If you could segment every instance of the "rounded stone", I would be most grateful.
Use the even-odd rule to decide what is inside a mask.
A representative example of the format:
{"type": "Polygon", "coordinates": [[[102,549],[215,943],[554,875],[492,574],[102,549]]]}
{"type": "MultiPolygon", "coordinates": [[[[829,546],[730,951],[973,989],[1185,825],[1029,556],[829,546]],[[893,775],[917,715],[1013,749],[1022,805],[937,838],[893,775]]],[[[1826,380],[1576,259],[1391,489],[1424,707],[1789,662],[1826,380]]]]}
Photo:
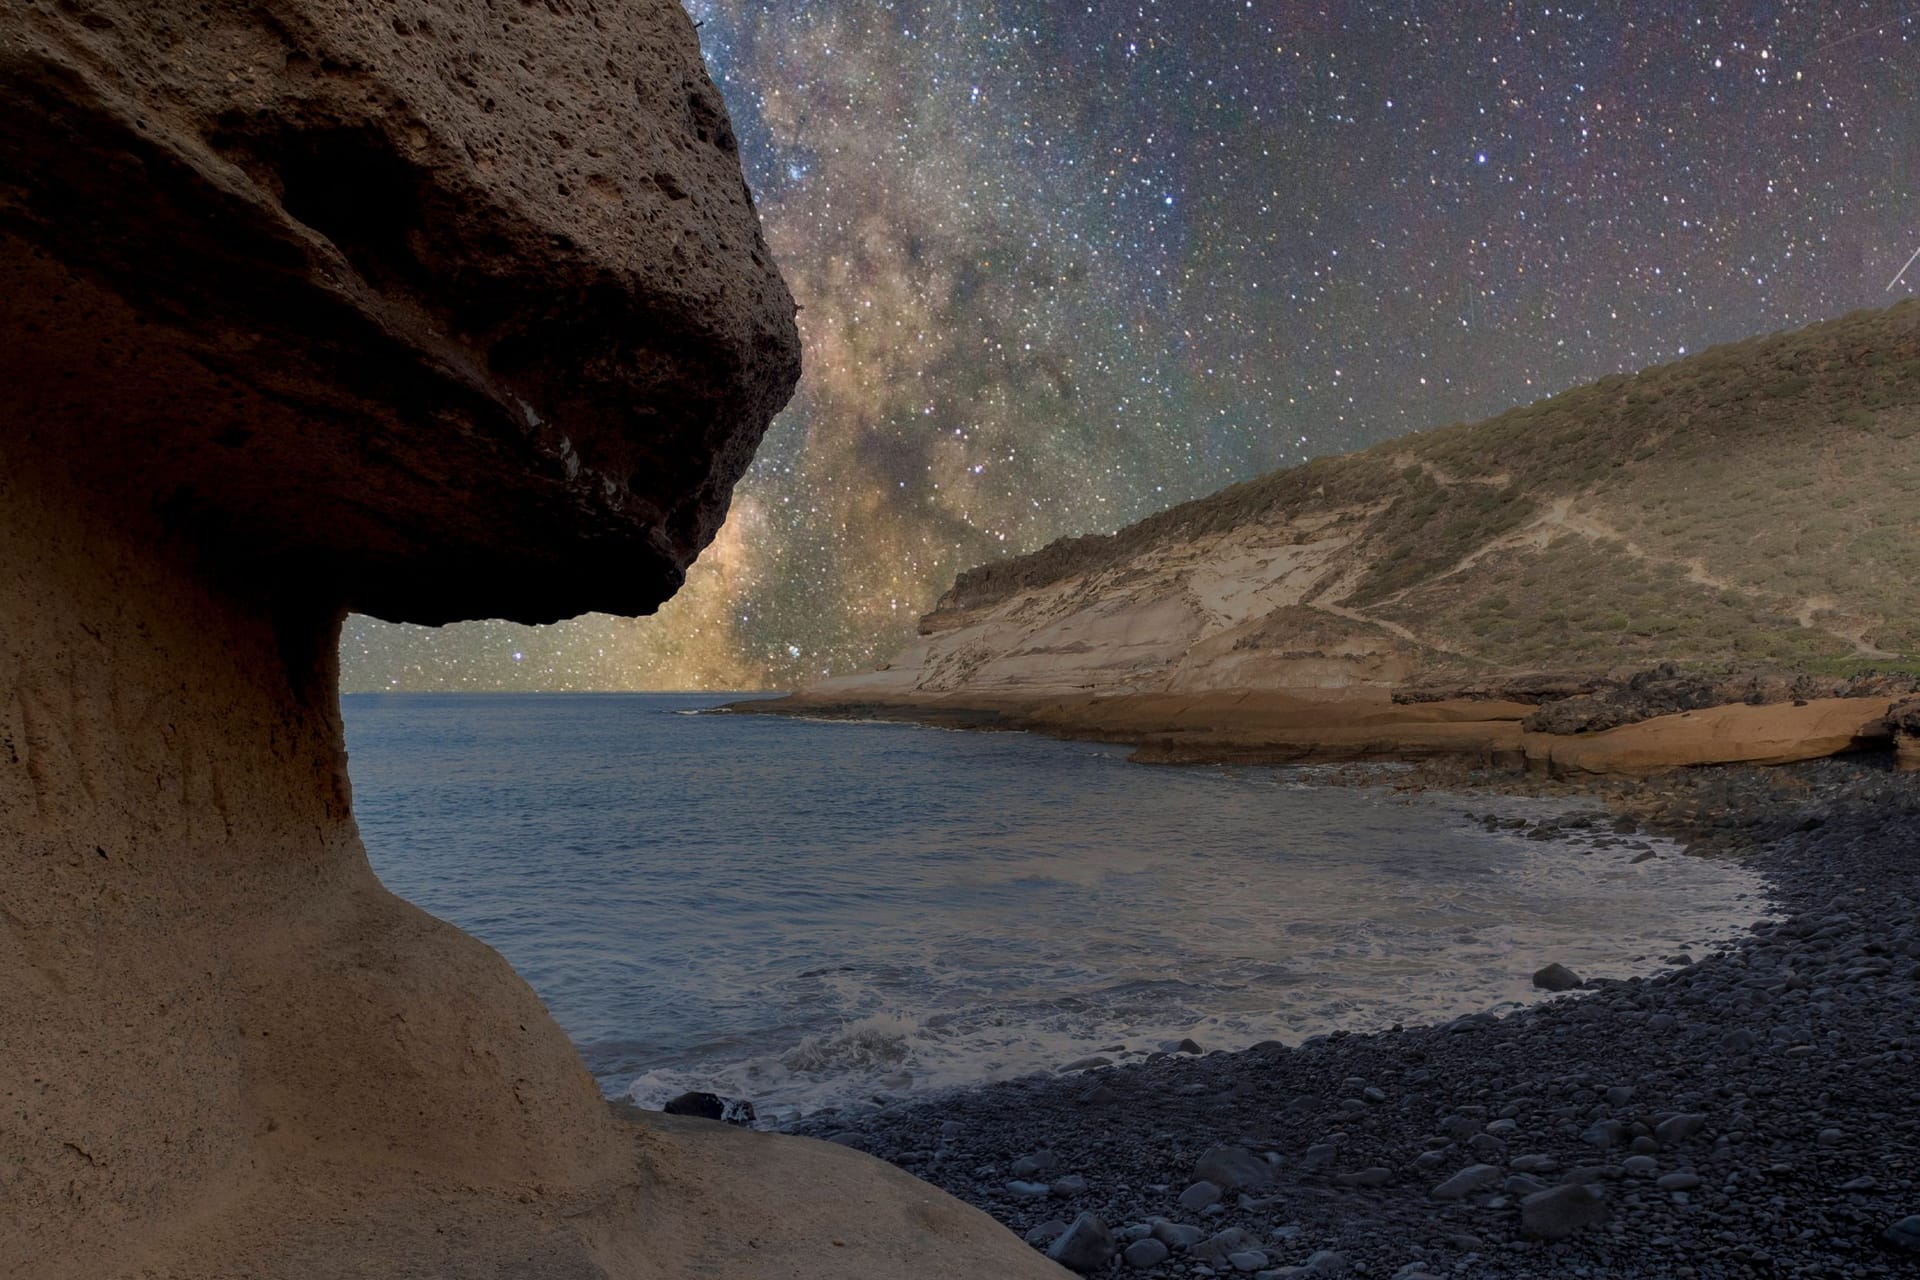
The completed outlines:
{"type": "Polygon", "coordinates": [[[1547,1241],[1561,1240],[1605,1221],[1608,1211],[1604,1195],[1592,1184],[1566,1184],[1525,1197],[1521,1202],[1521,1233],[1529,1239],[1547,1241]]]}
{"type": "Polygon", "coordinates": [[[1152,1237],[1166,1244],[1172,1249],[1190,1249],[1206,1238],[1206,1232],[1200,1228],[1192,1225],[1176,1223],[1161,1219],[1154,1223],[1152,1229],[1152,1237]]]}
{"type": "Polygon", "coordinates": [[[1475,1194],[1491,1190],[1499,1185],[1502,1179],[1502,1172],[1499,1167],[1489,1164],[1475,1164],[1461,1170],[1431,1189],[1430,1197],[1436,1200],[1448,1201],[1461,1200],[1475,1194]]]}
{"type": "Polygon", "coordinates": [[[1271,1182],[1274,1170],[1267,1162],[1243,1147],[1221,1145],[1209,1149],[1196,1163],[1193,1174],[1197,1181],[1211,1183],[1225,1192],[1263,1188],[1271,1182]]]}
{"type": "Polygon", "coordinates": [[[1555,961],[1534,972],[1531,983],[1537,988],[1557,993],[1575,989],[1583,985],[1583,980],[1570,969],[1555,961]]]}
{"type": "Polygon", "coordinates": [[[1223,1192],[1219,1186],[1210,1181],[1202,1180],[1192,1184],[1183,1191],[1178,1199],[1178,1204],[1190,1212],[1200,1212],[1217,1203],[1221,1200],[1223,1192]]]}
{"type": "Polygon", "coordinates": [[[1049,1258],[1073,1270],[1088,1273],[1104,1268],[1115,1252],[1115,1241],[1110,1231],[1098,1217],[1090,1212],[1082,1212],[1052,1244],[1046,1253],[1049,1258]]]}

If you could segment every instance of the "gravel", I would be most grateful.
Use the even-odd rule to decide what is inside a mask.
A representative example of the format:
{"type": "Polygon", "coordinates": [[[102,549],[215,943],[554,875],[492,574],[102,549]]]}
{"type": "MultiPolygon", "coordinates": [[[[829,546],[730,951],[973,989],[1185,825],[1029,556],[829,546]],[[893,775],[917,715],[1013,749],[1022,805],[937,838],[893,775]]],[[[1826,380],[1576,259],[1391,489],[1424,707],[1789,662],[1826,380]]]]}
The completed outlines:
{"type": "Polygon", "coordinates": [[[1190,1051],[1063,1076],[1037,1076],[881,1108],[810,1116],[790,1127],[817,1136],[841,1134],[1025,1232],[1059,1215],[1060,1199],[1011,1192],[1013,1162],[1042,1149],[1058,1160],[1052,1178],[1077,1177],[1067,1232],[1035,1242],[1058,1254],[1070,1237],[1099,1273],[1181,1278],[1226,1273],[1260,1253],[1262,1275],[1313,1275],[1313,1258],[1339,1256],[1340,1273],[1381,1280],[1450,1277],[1700,1280],[1752,1276],[1860,1278],[1920,1275],[1920,780],[1866,764],[1832,761],[1772,770],[1700,770],[1633,786],[1607,784],[1588,791],[1614,808],[1599,819],[1688,840],[1690,853],[1742,859],[1768,879],[1777,914],[1730,947],[1641,980],[1590,980],[1581,991],[1507,1015],[1197,1056],[1190,1051]],[[1193,1191],[1201,1162],[1211,1174],[1257,1180],[1258,1190],[1211,1198],[1193,1191]]]}

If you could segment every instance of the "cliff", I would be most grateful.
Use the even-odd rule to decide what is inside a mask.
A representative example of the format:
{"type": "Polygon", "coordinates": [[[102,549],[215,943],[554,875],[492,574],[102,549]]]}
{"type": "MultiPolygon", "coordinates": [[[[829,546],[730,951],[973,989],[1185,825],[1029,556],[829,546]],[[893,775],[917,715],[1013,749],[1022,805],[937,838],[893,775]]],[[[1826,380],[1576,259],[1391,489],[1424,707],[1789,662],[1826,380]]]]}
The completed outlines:
{"type": "MultiPolygon", "coordinates": [[[[1566,698],[1698,716],[1710,707],[1747,700],[1788,704],[1835,694],[1897,695],[1911,681],[1860,681],[1861,672],[1908,666],[1920,651],[1920,539],[1901,479],[1920,467],[1920,301],[1718,348],[1672,364],[1578,388],[1484,422],[1435,430],[1265,476],[1156,515],[1115,534],[1072,539],[964,573],[919,626],[919,638],[884,671],[822,684],[806,694],[809,705],[971,706],[1042,727],[1136,740],[1162,758],[1400,755],[1459,750],[1499,755],[1529,752],[1521,735],[1616,730],[1644,709],[1569,728],[1540,709],[1566,698]],[[1655,695],[1676,683],[1701,686],[1668,708],[1655,695]],[[1679,669],[1635,684],[1628,678],[1662,663],[1679,669]]],[[[1859,727],[1866,741],[1887,736],[1867,714],[1859,727]]]]}
{"type": "Polygon", "coordinates": [[[349,608],[416,622],[653,609],[722,522],[730,489],[799,372],[792,302],[763,245],[728,122],[684,12],[672,2],[351,6],[296,0],[26,0],[0,13],[0,976],[0,1276],[934,1276],[1055,1273],[991,1221],[888,1167],[842,1148],[613,1113],[536,997],[489,948],[389,895],[370,873],[352,816],[334,671],[338,625],[349,608]]]}

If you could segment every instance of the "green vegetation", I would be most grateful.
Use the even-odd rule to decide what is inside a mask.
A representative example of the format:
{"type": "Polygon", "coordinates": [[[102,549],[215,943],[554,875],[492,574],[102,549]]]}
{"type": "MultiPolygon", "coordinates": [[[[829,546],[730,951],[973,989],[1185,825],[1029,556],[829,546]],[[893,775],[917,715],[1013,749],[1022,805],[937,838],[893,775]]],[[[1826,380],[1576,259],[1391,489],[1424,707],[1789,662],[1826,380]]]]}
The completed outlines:
{"type": "Polygon", "coordinates": [[[1488,541],[1512,530],[1538,513],[1535,504],[1515,485],[1444,486],[1428,478],[1417,466],[1404,469],[1399,479],[1407,487],[1375,521],[1378,543],[1384,550],[1350,598],[1353,604],[1364,606],[1408,589],[1437,574],[1444,573],[1488,541]]]}
{"type": "Polygon", "coordinates": [[[1380,612],[1385,617],[1500,667],[1563,665],[1589,668],[1672,660],[1693,666],[1751,665],[1800,668],[1852,654],[1851,646],[1826,630],[1807,628],[1747,593],[1706,588],[1689,580],[1678,566],[1625,557],[1604,541],[1575,536],[1561,539],[1542,550],[1500,551],[1475,567],[1474,573],[1425,583],[1380,612]],[[1604,582],[1604,592],[1585,589],[1604,582]]]}
{"type": "Polygon", "coordinates": [[[1200,541],[1254,523],[1352,539],[1337,605],[1403,627],[1467,662],[1498,666],[1608,665],[1664,658],[1710,666],[1765,663],[1828,673],[1914,664],[1920,645],[1920,300],[1787,333],[1738,342],[1632,376],[1612,376],[1475,424],[1447,427],[1262,477],[1161,513],[1110,536],[1074,539],[961,575],[942,607],[989,605],[1024,590],[1078,577],[1097,590],[1142,553],[1164,544],[1200,541]]]}

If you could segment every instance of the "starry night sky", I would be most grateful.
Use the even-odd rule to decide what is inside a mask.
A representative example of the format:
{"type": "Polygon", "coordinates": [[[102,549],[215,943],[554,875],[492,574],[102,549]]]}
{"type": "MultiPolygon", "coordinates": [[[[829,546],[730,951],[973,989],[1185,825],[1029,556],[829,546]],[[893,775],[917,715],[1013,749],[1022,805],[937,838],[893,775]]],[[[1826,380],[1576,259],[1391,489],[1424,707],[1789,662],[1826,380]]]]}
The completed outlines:
{"type": "Polygon", "coordinates": [[[1596,377],[1920,292],[1920,265],[1886,288],[1920,243],[1920,8],[1907,3],[1506,5],[1177,0],[945,4],[848,0],[688,0],[712,73],[730,105],[770,243],[803,310],[804,380],[736,494],[732,519],[679,596],[651,620],[590,616],[543,629],[482,622],[433,631],[350,619],[341,650],[348,689],[737,688],[786,685],[884,662],[959,569],[1065,535],[1104,530],[1268,469],[1493,412],[1596,377]]]}

